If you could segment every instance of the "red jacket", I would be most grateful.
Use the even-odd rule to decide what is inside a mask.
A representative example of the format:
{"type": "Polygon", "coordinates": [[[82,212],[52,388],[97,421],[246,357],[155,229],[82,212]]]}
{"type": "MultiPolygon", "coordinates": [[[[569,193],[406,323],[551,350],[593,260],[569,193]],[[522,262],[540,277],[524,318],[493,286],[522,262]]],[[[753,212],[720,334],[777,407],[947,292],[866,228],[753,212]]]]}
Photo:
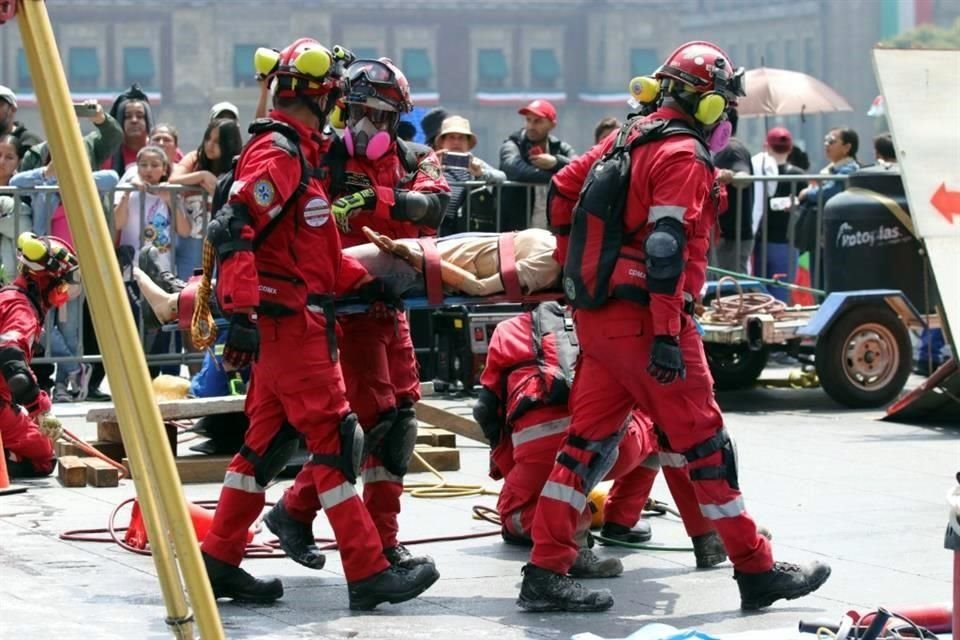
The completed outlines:
{"type": "MultiPolygon", "coordinates": [[[[630,239],[623,248],[611,278],[611,290],[618,285],[645,288],[646,271],[644,249],[645,240],[653,228],[651,215],[674,217],[683,222],[687,239],[684,254],[686,266],[674,292],[667,294],[653,293],[649,296],[655,335],[679,335],[684,291],[697,299],[705,279],[706,258],[710,230],[716,215],[718,199],[714,189],[715,173],[709,159],[704,157],[693,137],[678,135],[636,146],[631,153],[631,178],[624,215],[623,226],[630,239]]],[[[554,196],[551,202],[551,226],[558,227],[571,218],[573,208],[591,166],[613,143],[616,138],[612,135],[554,176],[554,196]]],[[[646,119],[689,119],[684,113],[669,108],[660,108],[646,119]]],[[[559,258],[565,259],[566,244],[558,242],[559,258]]]]}
{"type": "MultiPolygon", "coordinates": [[[[255,251],[237,251],[220,264],[218,290],[225,311],[253,307],[268,302],[294,309],[303,308],[307,294],[331,295],[336,291],[345,291],[366,275],[366,271],[355,259],[342,255],[340,235],[330,213],[330,201],[323,183],[318,178],[311,178],[307,189],[255,251]]],[[[283,206],[298,187],[301,172],[300,159],[283,148],[273,133],[264,133],[250,140],[242,152],[235,171],[235,180],[228,203],[246,204],[254,223],[243,228],[242,237],[252,239],[283,206]]],[[[269,117],[292,126],[300,134],[300,148],[309,166],[318,167],[325,144],[320,133],[274,109],[269,117]]]]}
{"type": "MultiPolygon", "coordinates": [[[[407,191],[430,194],[449,193],[450,189],[434,152],[426,147],[398,147],[395,142],[382,157],[375,161],[364,158],[346,157],[343,184],[335,184],[336,176],[329,174],[333,181],[328,183],[333,200],[369,187],[376,193],[376,202],[372,210],[362,211],[350,219],[351,231],[342,236],[344,246],[349,247],[370,242],[361,230],[365,226],[394,239],[436,235],[438,226],[420,225],[408,220],[395,219],[392,215],[392,210],[402,192],[407,191]],[[413,154],[408,162],[416,168],[409,172],[400,158],[400,153],[413,154]]],[[[446,203],[437,204],[441,213],[445,210],[446,203]]],[[[340,145],[344,144],[339,140],[333,144],[340,145]]]]}
{"type": "MultiPolygon", "coordinates": [[[[0,349],[15,348],[22,352],[24,360],[28,365],[31,361],[34,347],[39,343],[42,327],[40,314],[47,310],[39,309],[23,290],[15,285],[23,279],[18,277],[14,285],[9,285],[0,289],[0,349]]],[[[10,403],[12,399],[5,377],[0,376],[0,401],[10,403]]],[[[51,403],[46,393],[41,389],[36,407],[40,411],[50,410],[51,403]]]]}

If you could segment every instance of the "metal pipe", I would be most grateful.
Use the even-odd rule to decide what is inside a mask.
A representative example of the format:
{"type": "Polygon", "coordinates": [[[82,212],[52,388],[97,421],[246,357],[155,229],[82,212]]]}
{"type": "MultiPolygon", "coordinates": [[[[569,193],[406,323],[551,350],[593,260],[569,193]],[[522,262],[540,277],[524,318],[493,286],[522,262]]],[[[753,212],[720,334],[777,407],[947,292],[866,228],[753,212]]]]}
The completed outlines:
{"type": "MultiPolygon", "coordinates": [[[[79,256],[97,335],[102,341],[105,363],[120,392],[114,396],[122,434],[136,448],[141,437],[144,451],[131,451],[131,464],[141,472],[135,472],[135,485],[142,496],[155,487],[142,481],[152,473],[159,498],[159,509],[167,518],[153,512],[151,519],[157,544],[169,535],[172,539],[191,601],[196,610],[198,626],[204,640],[216,640],[225,638],[211,588],[196,541],[195,534],[143,358],[134,355],[143,351],[137,347],[132,318],[125,314],[110,315],[112,305],[125,297],[111,238],[103,216],[84,215],[99,206],[99,196],[90,173],[78,167],[89,167],[78,124],[72,115],[72,103],[53,30],[43,0],[21,0],[17,21],[37,95],[44,127],[49,137],[51,150],[59,167],[74,167],[75,171],[61,173],[61,187],[64,205],[79,256]],[[163,520],[176,526],[166,527],[163,520]]],[[[162,553],[154,556],[170,621],[185,621],[176,634],[184,638],[190,614],[185,602],[174,563],[162,553]]]]}

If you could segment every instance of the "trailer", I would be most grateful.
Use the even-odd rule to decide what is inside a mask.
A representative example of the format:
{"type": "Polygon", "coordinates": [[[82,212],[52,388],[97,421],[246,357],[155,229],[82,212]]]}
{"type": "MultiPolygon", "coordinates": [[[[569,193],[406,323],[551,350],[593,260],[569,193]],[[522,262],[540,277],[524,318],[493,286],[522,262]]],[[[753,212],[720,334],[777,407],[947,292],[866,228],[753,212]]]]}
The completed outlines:
{"type": "Polygon", "coordinates": [[[867,290],[830,293],[820,306],[796,307],[749,302],[772,299],[757,281],[743,281],[735,283],[736,293],[728,295],[727,283],[710,283],[705,301],[708,306],[699,323],[717,390],[729,390],[750,387],[758,380],[773,353],[786,353],[814,370],[824,391],[837,402],[852,408],[871,408],[887,405],[901,392],[911,372],[912,358],[911,332],[919,335],[928,323],[903,293],[897,290],[867,290]]]}

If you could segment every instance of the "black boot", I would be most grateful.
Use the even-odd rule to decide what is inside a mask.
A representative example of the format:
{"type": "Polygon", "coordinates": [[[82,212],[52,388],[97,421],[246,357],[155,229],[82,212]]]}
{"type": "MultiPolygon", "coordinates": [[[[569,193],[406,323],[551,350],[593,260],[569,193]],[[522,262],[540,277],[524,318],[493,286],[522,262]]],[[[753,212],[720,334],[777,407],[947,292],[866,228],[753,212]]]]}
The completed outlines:
{"type": "MultiPolygon", "coordinates": [[[[601,532],[601,536],[619,542],[631,544],[638,544],[648,542],[652,537],[652,532],[650,524],[645,520],[640,520],[632,529],[626,526],[615,523],[604,523],[601,532]]],[[[601,544],[608,544],[601,540],[601,544]]]]}
{"type": "Polygon", "coordinates": [[[559,611],[582,612],[600,612],[608,610],[614,603],[611,593],[607,589],[595,591],[587,589],[569,577],[536,566],[528,563],[522,568],[523,579],[517,604],[520,608],[533,612],[559,611]]]}
{"type": "Polygon", "coordinates": [[[399,603],[415,598],[431,586],[440,576],[433,564],[421,564],[408,569],[402,567],[392,566],[381,572],[363,580],[348,584],[349,606],[351,610],[372,610],[382,602],[399,603]]]}
{"type": "Polygon", "coordinates": [[[163,289],[166,293],[178,293],[183,290],[187,286],[185,282],[169,271],[162,268],[159,261],[160,257],[159,251],[155,246],[151,245],[141,250],[138,261],[140,269],[154,282],[163,289]]]}
{"type": "Polygon", "coordinates": [[[532,540],[528,537],[520,536],[512,533],[505,527],[501,527],[501,534],[503,541],[507,544],[529,548],[533,546],[532,540]]]}
{"type": "Polygon", "coordinates": [[[312,569],[322,569],[325,563],[325,557],[315,542],[311,525],[296,520],[288,514],[281,498],[264,518],[264,523],[271,532],[278,537],[281,548],[290,558],[299,564],[312,569]]]}
{"type": "Polygon", "coordinates": [[[568,572],[569,576],[580,579],[609,578],[618,576],[623,573],[623,565],[621,559],[614,557],[608,557],[601,560],[590,548],[581,548],[573,565],[568,572]]]}
{"type": "Polygon", "coordinates": [[[436,565],[431,556],[415,556],[410,552],[408,548],[401,544],[395,546],[384,550],[384,554],[389,562],[394,566],[409,569],[419,565],[436,565]]]}
{"type": "Polygon", "coordinates": [[[710,568],[722,563],[727,559],[726,551],[722,541],[716,531],[712,531],[705,534],[691,538],[695,555],[697,568],[710,568]]]}
{"type": "Polygon", "coordinates": [[[237,602],[261,603],[266,604],[272,603],[283,596],[283,587],[280,579],[262,580],[254,577],[241,568],[221,561],[205,553],[201,553],[215,598],[230,598],[237,602]]]}
{"type": "Polygon", "coordinates": [[[771,570],[758,574],[746,574],[735,571],[734,576],[738,583],[741,597],[741,609],[746,610],[755,610],[767,607],[779,599],[791,600],[810,594],[824,584],[832,572],[829,566],[817,561],[804,565],[800,565],[782,562],[776,562],[771,570]]]}

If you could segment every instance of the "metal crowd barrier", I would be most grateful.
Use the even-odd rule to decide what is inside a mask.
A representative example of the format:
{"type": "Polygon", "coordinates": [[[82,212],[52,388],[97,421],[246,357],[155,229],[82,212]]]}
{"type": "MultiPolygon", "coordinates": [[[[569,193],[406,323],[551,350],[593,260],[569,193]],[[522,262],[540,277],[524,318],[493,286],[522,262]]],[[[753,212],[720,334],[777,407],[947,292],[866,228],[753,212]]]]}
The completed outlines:
{"type": "MultiPolygon", "coordinates": [[[[539,199],[545,203],[547,185],[508,182],[498,185],[473,180],[465,182],[450,182],[452,188],[460,187],[468,191],[453,223],[452,231],[501,231],[511,228],[526,228],[547,225],[542,209],[526,207],[520,225],[511,212],[504,210],[503,189],[524,189],[527,203],[534,203],[539,199]],[[474,196],[484,192],[493,200],[493,218],[489,218],[490,211],[478,212],[474,210],[474,196]]],[[[0,198],[9,198],[12,205],[1,209],[4,213],[0,218],[0,258],[3,264],[5,281],[11,280],[15,272],[16,239],[21,232],[30,229],[38,233],[49,233],[53,209],[47,201],[47,229],[25,227],[28,213],[23,207],[39,196],[58,193],[58,186],[42,186],[28,189],[0,186],[0,198]]],[[[147,362],[153,367],[194,365],[202,361],[203,353],[185,351],[179,335],[145,330],[143,321],[138,321],[141,342],[148,351],[147,362]],[[155,346],[158,341],[163,341],[164,347],[155,346]]],[[[735,228],[740,230],[744,213],[742,203],[746,189],[754,189],[756,184],[768,185],[784,182],[790,185],[790,199],[794,200],[801,189],[811,183],[819,184],[833,179],[846,184],[847,176],[813,174],[793,176],[752,176],[735,179],[735,184],[744,185],[742,189],[734,189],[735,198],[725,215],[735,215],[735,228]]],[[[196,186],[162,185],[149,190],[154,193],[167,191],[172,195],[171,203],[176,210],[188,213],[188,206],[198,208],[202,217],[201,234],[205,234],[209,218],[210,196],[196,186]]],[[[52,331],[45,331],[44,354],[34,359],[36,363],[102,362],[102,356],[84,353],[84,324],[81,320],[79,336],[80,352],[69,356],[52,356],[52,331]]],[[[763,213],[755,236],[753,254],[759,258],[759,267],[754,274],[764,277],[779,275],[767,273],[769,210],[768,197],[761,200],[763,213]]],[[[103,211],[94,213],[106,215],[110,229],[114,229],[114,196],[117,191],[135,191],[139,188],[131,185],[122,185],[103,194],[103,211]]],[[[186,240],[176,233],[176,221],[171,219],[169,229],[171,241],[169,261],[176,266],[178,246],[186,240]]],[[[818,241],[811,262],[811,282],[815,285],[819,280],[822,269],[822,245],[818,241]]],[[[823,194],[820,189],[816,209],[817,238],[823,234],[823,194]]],[[[788,227],[788,244],[792,247],[795,243],[796,207],[790,211],[791,221],[788,227]]],[[[139,211],[141,236],[147,225],[146,199],[141,197],[139,211]]],[[[789,277],[796,273],[797,253],[790,251],[789,277]]],[[[118,312],[128,308],[139,316],[138,309],[127,301],[119,301],[118,312]]],[[[709,258],[711,266],[717,266],[716,246],[711,246],[709,258]]],[[[51,311],[44,327],[52,328],[59,325],[51,311]]],[[[739,257],[742,241],[738,235],[735,241],[735,252],[739,257]]],[[[70,308],[79,311],[84,303],[82,292],[78,303],[70,308]]],[[[132,271],[124,271],[124,281],[132,282],[132,271]]],[[[191,274],[181,272],[178,277],[186,281],[191,274]]],[[[141,305],[147,304],[139,297],[132,301],[141,305]]],[[[197,252],[197,263],[193,268],[199,268],[200,252],[197,252]]],[[[118,239],[121,231],[113,230],[118,239]]]]}

